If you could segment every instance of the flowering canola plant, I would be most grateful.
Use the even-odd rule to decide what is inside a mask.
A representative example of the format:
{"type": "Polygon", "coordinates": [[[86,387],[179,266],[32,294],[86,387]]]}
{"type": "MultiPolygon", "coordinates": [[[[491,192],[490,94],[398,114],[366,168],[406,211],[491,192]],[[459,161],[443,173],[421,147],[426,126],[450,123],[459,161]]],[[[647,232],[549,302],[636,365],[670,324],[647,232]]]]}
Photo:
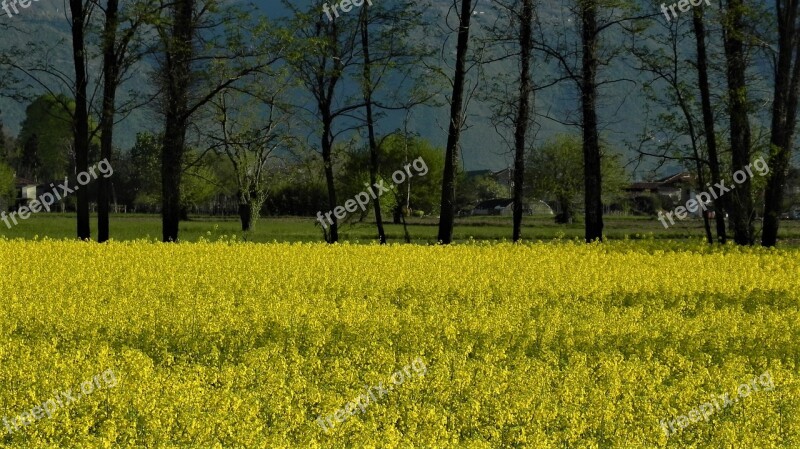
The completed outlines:
{"type": "Polygon", "coordinates": [[[360,447],[580,448],[621,447],[800,447],[800,251],[736,247],[712,248],[696,243],[620,242],[588,245],[571,242],[532,243],[523,245],[475,243],[445,246],[326,244],[256,244],[225,241],[173,245],[141,241],[100,244],[70,241],[0,241],[0,415],[11,417],[95,373],[112,368],[119,383],[16,432],[0,434],[0,447],[186,447],[219,448],[360,447]],[[773,390],[752,395],[667,438],[658,420],[674,417],[768,370],[775,385],[773,390]],[[426,362],[426,373],[325,433],[316,422],[419,357],[426,362]]]}

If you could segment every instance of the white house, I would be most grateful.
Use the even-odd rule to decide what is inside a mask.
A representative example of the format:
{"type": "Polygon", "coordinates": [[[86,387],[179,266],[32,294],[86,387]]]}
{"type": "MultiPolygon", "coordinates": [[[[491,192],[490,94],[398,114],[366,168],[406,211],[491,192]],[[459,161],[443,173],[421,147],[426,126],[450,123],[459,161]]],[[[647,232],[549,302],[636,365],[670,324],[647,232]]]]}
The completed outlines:
{"type": "Polygon", "coordinates": [[[17,192],[16,207],[29,205],[31,201],[37,198],[37,184],[27,179],[17,177],[15,180],[15,185],[17,192]]]}

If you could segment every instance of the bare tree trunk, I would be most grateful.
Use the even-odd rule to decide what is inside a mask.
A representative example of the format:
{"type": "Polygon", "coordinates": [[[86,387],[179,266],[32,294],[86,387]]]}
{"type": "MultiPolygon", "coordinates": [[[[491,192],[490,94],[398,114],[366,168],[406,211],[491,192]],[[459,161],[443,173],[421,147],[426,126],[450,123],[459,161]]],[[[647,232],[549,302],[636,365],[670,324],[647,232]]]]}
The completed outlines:
{"type": "MultiPolygon", "coordinates": [[[[696,139],[693,136],[693,147],[695,156],[696,168],[698,175],[699,190],[702,191],[705,186],[705,182],[703,174],[703,168],[697,147],[696,139]]],[[[706,238],[709,245],[713,245],[714,241],[708,216],[704,208],[699,205],[703,219],[704,229],[706,234],[706,238]]],[[[694,136],[694,131],[692,131],[692,135],[694,136]]]]}
{"type": "Polygon", "coordinates": [[[240,218],[242,231],[251,231],[253,223],[252,216],[252,205],[249,203],[239,204],[239,216],[240,218]]]}
{"type": "Polygon", "coordinates": [[[455,216],[456,194],[455,175],[458,162],[458,148],[463,117],[464,88],[466,79],[466,64],[472,8],[472,0],[461,0],[461,6],[456,54],[456,64],[451,103],[450,118],[443,176],[440,210],[440,220],[437,240],[443,244],[448,244],[452,242],[453,229],[455,216]]]}
{"type": "Polygon", "coordinates": [[[590,242],[603,239],[603,218],[601,166],[601,159],[596,108],[597,92],[596,78],[598,63],[596,54],[597,50],[597,6],[594,0],[581,1],[582,39],[582,68],[581,91],[583,126],[583,146],[585,173],[585,242],[590,242]]]}
{"type": "MultiPolygon", "coordinates": [[[[379,169],[379,151],[374,129],[374,122],[372,106],[372,94],[373,88],[371,74],[371,64],[369,48],[368,4],[365,3],[362,8],[361,15],[361,32],[364,62],[363,73],[363,84],[370,153],[370,181],[372,186],[377,183],[377,177],[379,169]]],[[[380,202],[380,197],[376,197],[373,201],[378,237],[381,245],[386,243],[386,238],[382,220],[382,216],[380,202]]]]}
{"type": "MultiPolygon", "coordinates": [[[[694,121],[688,106],[677,82],[676,77],[674,87],[677,100],[686,119],[689,134],[698,178],[698,190],[702,191],[705,186],[705,180],[703,172],[703,166],[698,145],[698,137],[694,125],[694,121]]],[[[704,224],[704,230],[706,234],[707,242],[711,245],[714,241],[709,221],[708,216],[705,212],[704,207],[699,206],[700,207],[704,224]]]]}
{"type": "MultiPolygon", "coordinates": [[[[692,114],[678,82],[678,72],[676,69],[675,76],[671,84],[675,92],[675,96],[686,121],[695,163],[695,167],[698,178],[698,190],[701,191],[705,188],[705,180],[703,172],[703,166],[698,144],[698,136],[696,131],[692,114]]],[[[698,205],[700,207],[704,224],[704,230],[706,234],[707,242],[711,245],[714,241],[709,222],[708,215],[705,213],[704,206],[698,205]]]]}
{"type": "MultiPolygon", "coordinates": [[[[337,200],[334,179],[332,156],[333,137],[332,136],[332,120],[329,111],[323,111],[323,131],[321,143],[327,189],[328,193],[329,210],[334,211],[337,206],[337,200]]],[[[338,220],[335,214],[331,214],[332,223],[328,235],[328,243],[334,243],[338,242],[338,220]]]]}
{"type": "MultiPolygon", "coordinates": [[[[743,0],[728,0],[724,33],[724,43],[727,67],[732,163],[732,174],[749,164],[751,149],[751,134],[748,113],[746,80],[745,75],[747,62],[741,33],[744,28],[743,19],[743,0]]],[[[733,226],[735,242],[740,245],[752,245],[754,241],[754,211],[751,193],[751,179],[747,176],[744,181],[731,190],[731,219],[733,226]]]]}
{"type": "MultiPolygon", "coordinates": [[[[86,18],[87,12],[84,7],[83,0],[70,0],[70,5],[72,20],[71,28],[73,43],[73,59],[75,71],[75,110],[73,120],[73,127],[75,151],[76,173],[88,172],[89,140],[89,124],[87,90],[88,80],[86,70],[85,35],[86,18]]],[[[79,190],[76,186],[77,208],[77,235],[80,240],[87,240],[91,238],[88,189],[79,190]]]]}
{"type": "Polygon", "coordinates": [[[162,189],[162,237],[164,242],[177,242],[179,226],[181,216],[180,187],[182,173],[181,166],[185,149],[185,139],[187,123],[188,97],[190,66],[192,55],[194,0],[176,0],[173,9],[174,24],[167,51],[165,70],[167,102],[166,120],[161,159],[162,189]]]}
{"type": "Polygon", "coordinates": [[[797,121],[796,115],[800,82],[800,41],[797,28],[798,2],[777,0],[777,14],[779,39],[778,48],[778,59],[776,68],[770,142],[773,150],[769,158],[770,175],[768,179],[765,194],[764,219],[761,245],[769,247],[776,245],[780,216],[783,207],[784,189],[794,138],[794,133],[797,121]]]}
{"type": "Polygon", "coordinates": [[[166,122],[161,161],[162,187],[162,238],[164,242],[178,242],[179,223],[182,215],[180,200],[180,185],[182,174],[181,166],[186,129],[177,117],[168,116],[166,122]]]}
{"type": "Polygon", "coordinates": [[[558,200],[561,209],[555,217],[555,222],[559,224],[573,224],[573,209],[571,199],[569,198],[560,197],[558,200]]]}
{"type": "MultiPolygon", "coordinates": [[[[115,46],[118,23],[118,0],[108,0],[105,12],[105,28],[103,34],[103,53],[104,63],[103,67],[104,87],[101,122],[101,159],[107,159],[111,164],[112,158],[113,132],[116,108],[115,104],[119,73],[119,64],[115,46]]],[[[104,242],[108,240],[110,235],[109,226],[109,201],[110,181],[105,177],[99,177],[98,182],[98,242],[104,242]]]]}
{"type": "MultiPolygon", "coordinates": [[[[708,77],[707,58],[703,12],[701,7],[694,8],[693,25],[696,40],[698,81],[701,98],[704,127],[711,179],[714,184],[719,184],[721,176],[715,130],[714,115],[711,103],[709,82],[708,77]]],[[[717,239],[720,244],[725,244],[727,240],[725,216],[727,198],[724,196],[714,200],[717,239]]]]}
{"type": "Polygon", "coordinates": [[[263,201],[259,195],[259,193],[255,191],[251,191],[248,196],[245,196],[239,191],[239,200],[238,213],[241,224],[241,230],[244,232],[255,230],[260,214],[261,207],[263,206],[263,201]]]}
{"type": "Polygon", "coordinates": [[[523,211],[524,179],[524,173],[526,138],[529,124],[531,84],[530,70],[532,43],[533,0],[523,0],[523,8],[520,26],[520,34],[519,39],[521,56],[520,61],[521,67],[520,76],[519,100],[515,134],[514,186],[513,197],[513,233],[512,238],[515,243],[521,239],[521,231],[523,211]]]}

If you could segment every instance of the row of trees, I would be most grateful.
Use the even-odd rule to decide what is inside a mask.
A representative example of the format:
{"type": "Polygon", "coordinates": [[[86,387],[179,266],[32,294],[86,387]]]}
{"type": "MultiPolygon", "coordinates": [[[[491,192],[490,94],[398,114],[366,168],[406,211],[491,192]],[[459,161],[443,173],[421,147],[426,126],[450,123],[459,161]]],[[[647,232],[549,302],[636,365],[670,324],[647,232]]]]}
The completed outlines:
{"type": "MultiPolygon", "coordinates": [[[[74,159],[68,159],[71,137],[71,131],[65,118],[58,115],[41,114],[41,104],[56,108],[58,103],[44,95],[30,104],[19,138],[1,137],[5,144],[0,150],[0,181],[5,188],[0,208],[12,204],[16,193],[13,189],[13,174],[41,184],[59,180],[74,170],[74,159]]],[[[524,202],[530,203],[545,199],[569,219],[579,205],[577,198],[583,195],[581,145],[578,136],[560,135],[546,142],[529,154],[526,161],[524,202]]],[[[404,182],[381,202],[383,216],[389,215],[399,223],[397,212],[411,204],[417,212],[433,213],[438,206],[443,159],[441,150],[419,138],[406,139],[400,135],[390,135],[380,141],[381,168],[376,175],[390,185],[394,171],[421,157],[425,162],[429,172],[412,183],[404,182]]],[[[128,151],[114,152],[115,174],[111,181],[112,204],[125,206],[125,210],[143,212],[160,212],[160,136],[142,132],[128,151]]],[[[310,157],[303,160],[274,159],[269,166],[267,184],[269,191],[261,211],[279,215],[312,215],[326,208],[326,191],[320,159],[310,157]]],[[[236,166],[223,154],[211,152],[204,155],[196,148],[190,148],[188,154],[195,163],[185,171],[181,191],[182,216],[194,211],[226,214],[239,213],[229,204],[238,204],[236,166]]],[[[336,147],[336,189],[345,198],[351,198],[370,182],[370,150],[364,143],[355,139],[336,147]]],[[[494,175],[460,172],[457,181],[459,187],[455,204],[459,211],[471,210],[477,203],[485,200],[510,197],[512,191],[494,175]]],[[[620,203],[628,180],[618,155],[607,153],[603,160],[604,203],[620,203]]],[[[95,160],[99,154],[99,142],[90,144],[90,159],[95,160]]],[[[374,214],[365,213],[356,218],[361,220],[374,214]]]]}
{"type": "MultiPolygon", "coordinates": [[[[658,162],[675,161],[697,173],[699,191],[705,189],[706,182],[718,183],[750,163],[761,153],[767,155],[771,169],[764,194],[762,246],[776,245],[797,121],[797,102],[800,91],[800,21],[797,1],[777,0],[770,5],[742,0],[722,0],[719,8],[693,7],[691,13],[666,22],[650,2],[629,2],[613,0],[573,0],[563,5],[560,30],[549,30],[542,19],[553,12],[525,0],[497,2],[507,14],[492,31],[490,42],[503,48],[498,54],[517,59],[520,68],[513,80],[519,89],[516,105],[507,109],[514,132],[515,166],[521,182],[522,173],[530,94],[565,81],[572,82],[579,101],[579,118],[572,123],[582,129],[583,169],[586,241],[603,240],[603,170],[599,112],[603,99],[603,85],[641,82],[649,104],[659,106],[652,122],[657,129],[644,129],[643,138],[632,144],[641,157],[655,158],[658,162]],[[762,146],[750,127],[761,118],[757,104],[761,88],[769,93],[764,104],[772,104],[768,142],[762,146]],[[540,67],[550,61],[560,66],[560,78],[531,80],[530,64],[538,63],[540,67]],[[615,77],[614,65],[634,66],[639,80],[615,77]],[[642,144],[652,140],[660,142],[653,153],[642,144]],[[772,78],[765,84],[757,80],[764,74],[772,78]]],[[[730,212],[730,224],[736,244],[752,245],[756,238],[754,222],[757,215],[753,182],[749,179],[715,204],[717,241],[727,241],[726,212],[730,212]]],[[[469,33],[473,0],[461,0],[461,33],[469,33]]],[[[714,241],[707,217],[705,221],[709,244],[714,241]]],[[[515,216],[515,237],[519,220],[515,216]]]]}
{"type": "MultiPolygon", "coordinates": [[[[72,136],[68,121],[57,115],[39,115],[39,105],[48,100],[46,95],[30,104],[19,138],[7,137],[0,126],[0,173],[0,209],[12,207],[18,193],[14,187],[14,176],[42,185],[61,180],[74,171],[75,163],[70,151],[72,136]]],[[[181,188],[181,215],[200,210],[212,213],[236,214],[239,201],[237,193],[239,183],[237,168],[225,152],[204,151],[190,146],[187,154],[181,188]]],[[[112,203],[130,211],[159,212],[161,205],[160,156],[162,138],[152,133],[140,133],[132,147],[125,151],[113,151],[115,173],[111,181],[112,203]]],[[[321,161],[313,157],[299,158],[273,158],[266,167],[268,175],[262,184],[269,189],[268,200],[254,207],[274,214],[297,215],[312,215],[325,208],[325,186],[319,175],[323,173],[321,161]]],[[[396,135],[383,139],[381,152],[385,166],[378,176],[390,180],[392,173],[390,167],[401,167],[411,159],[422,157],[429,162],[433,173],[441,173],[441,152],[419,138],[404,139],[396,135]]],[[[362,173],[369,158],[363,143],[351,141],[337,147],[337,189],[348,195],[360,191],[367,180],[362,173]]],[[[431,212],[434,197],[438,196],[435,174],[415,183],[413,197],[415,206],[431,212]]],[[[99,141],[90,143],[90,160],[99,156],[99,141]]],[[[74,197],[67,197],[64,203],[72,210],[75,206],[74,197]]],[[[96,185],[89,185],[90,197],[96,198],[96,185]]],[[[243,226],[250,224],[244,216],[243,226]]]]}
{"type": "MultiPolygon", "coordinates": [[[[269,191],[258,192],[266,199],[242,217],[239,210],[237,167],[224,152],[203,152],[197,148],[189,147],[187,157],[181,188],[181,215],[186,218],[191,212],[229,215],[240,214],[243,229],[254,228],[259,209],[266,214],[308,216],[327,209],[327,195],[321,159],[312,157],[303,159],[273,158],[266,167],[267,174],[263,183],[269,191]]],[[[66,158],[72,137],[67,120],[58,114],[42,114],[42,103],[56,109],[59,103],[45,95],[30,104],[19,138],[3,138],[6,143],[0,150],[0,185],[0,207],[7,207],[14,202],[13,174],[43,185],[74,172],[74,159],[66,158]]],[[[439,205],[442,172],[444,164],[442,150],[419,138],[406,138],[398,133],[380,139],[381,166],[375,175],[387,185],[393,185],[392,174],[412,161],[422,158],[428,170],[424,175],[403,182],[381,199],[381,214],[399,224],[412,204],[414,212],[428,215],[435,212],[439,205]]],[[[527,157],[524,199],[526,205],[545,199],[570,222],[583,191],[582,179],[581,142],[577,136],[561,135],[545,143],[527,157]]],[[[113,153],[115,174],[111,181],[111,202],[131,212],[160,213],[161,202],[160,161],[161,136],[141,132],[130,149],[113,153]]],[[[335,147],[336,190],[344,198],[351,198],[371,183],[370,161],[372,153],[365,142],[355,139],[335,147]]],[[[459,212],[468,211],[481,201],[510,197],[513,191],[491,174],[458,172],[456,206],[459,212]]],[[[617,155],[604,158],[604,203],[619,204],[628,180],[617,155]]],[[[99,141],[90,144],[90,161],[99,156],[99,141]]],[[[374,218],[374,209],[349,218],[362,221],[368,217],[374,218]]],[[[90,197],[97,198],[97,186],[89,185],[90,197]]],[[[67,207],[75,209],[74,198],[66,198],[67,207]]]]}
{"type": "MultiPolygon", "coordinates": [[[[728,0],[720,3],[721,8],[694,7],[691,14],[671,22],[658,21],[647,36],[658,45],[633,45],[633,57],[637,68],[651,76],[644,86],[649,103],[667,108],[672,112],[655,114],[638,142],[640,156],[679,161],[698,174],[698,191],[708,184],[731,179],[732,174],[760,156],[767,158],[770,169],[763,195],[763,208],[756,205],[758,180],[749,179],[716,202],[716,238],[724,244],[729,236],[725,218],[726,212],[730,213],[730,229],[737,244],[750,245],[756,242],[754,222],[758,214],[763,216],[761,244],[768,247],[776,245],[781,213],[785,210],[786,188],[797,121],[797,99],[800,92],[800,43],[797,2],[780,0],[767,4],[737,0],[728,0]],[[655,151],[641,150],[643,142],[657,142],[655,151]],[[770,104],[772,114],[765,114],[763,107],[770,104]],[[761,129],[759,123],[770,122],[769,129],[761,129]]],[[[706,240],[713,243],[712,226],[705,217],[706,240]]]]}
{"type": "MultiPolygon", "coordinates": [[[[696,6],[691,14],[666,23],[652,5],[612,0],[571,0],[563,6],[536,4],[531,0],[501,0],[492,4],[494,24],[476,26],[476,0],[452,0],[441,52],[434,52],[420,36],[428,22],[417,11],[432,8],[414,0],[379,2],[329,20],[317,3],[304,10],[285,1],[287,16],[278,23],[243,7],[212,0],[176,0],[168,5],[154,0],[133,0],[120,9],[118,0],[69,0],[74,74],[68,75],[48,61],[46,49],[27,46],[2,57],[7,92],[23,97],[26,81],[52,91],[54,84],[71,92],[66,96],[53,91],[51,97],[70,118],[74,171],[86,170],[93,141],[99,139],[99,157],[113,159],[113,132],[119,117],[144,104],[160,117],[159,144],[163,241],[177,241],[185,176],[209,153],[225,158],[233,167],[239,213],[247,230],[266,199],[271,157],[315,150],[320,155],[329,210],[338,206],[336,149],[347,133],[360,135],[370,156],[365,160],[371,184],[378,181],[384,161],[384,140],[399,134],[409,143],[408,116],[413,107],[445,103],[450,106],[439,203],[439,241],[450,244],[457,210],[457,180],[462,131],[468,124],[469,101],[475,96],[492,105],[492,121],[514,158],[514,200],[513,239],[519,240],[526,180],[525,165],[535,134],[537,116],[580,128],[586,242],[603,239],[603,158],[600,113],[604,86],[635,81],[612,77],[614,64],[637,65],[650,103],[664,105],[656,132],[646,130],[636,149],[642,157],[679,161],[697,171],[700,183],[722,181],[724,166],[733,173],[749,163],[758,149],[750,126],[756,115],[751,78],[761,62],[773,63],[772,110],[768,152],[771,171],[765,195],[763,246],[775,245],[794,136],[800,77],[797,2],[778,0],[773,7],[725,0],[717,13],[696,6]],[[558,119],[535,109],[535,92],[566,84],[576,96],[577,114],[558,119]],[[130,95],[118,102],[118,92],[130,71],[145,62],[156,65],[152,95],[130,95]],[[400,113],[406,116],[404,129],[387,132],[385,118],[400,113]],[[519,68],[514,73],[490,74],[492,65],[503,61],[519,68]],[[535,69],[548,64],[558,66],[557,75],[544,80],[535,69]],[[642,147],[647,140],[667,141],[652,153],[642,147]],[[101,64],[103,76],[91,77],[93,64],[101,64]],[[541,17],[561,19],[554,30],[541,17]],[[501,89],[478,89],[493,79],[501,89]],[[713,89],[712,83],[722,78],[723,88],[713,89]],[[668,132],[684,133],[668,140],[668,132]]],[[[726,242],[725,210],[730,212],[734,240],[740,244],[754,244],[755,203],[749,179],[717,203],[717,241],[726,242]]],[[[107,241],[110,186],[105,179],[98,185],[98,240],[107,241]]],[[[77,194],[78,238],[90,239],[88,190],[77,194]]],[[[373,201],[379,241],[384,242],[381,200],[373,201]]],[[[339,240],[336,219],[325,237],[330,243],[339,240]]]]}
{"type": "MultiPolygon", "coordinates": [[[[375,182],[380,166],[376,122],[385,110],[406,110],[430,100],[434,94],[419,88],[408,63],[426,55],[427,50],[409,39],[408,31],[419,25],[411,3],[366,7],[346,20],[326,22],[316,8],[301,10],[285,2],[292,16],[280,27],[254,10],[215,0],[180,0],[167,4],[152,0],[128,1],[121,10],[118,1],[70,0],[70,22],[74,75],[66,74],[48,60],[47,44],[27,45],[3,56],[1,62],[9,72],[6,94],[24,98],[31,93],[28,82],[50,91],[49,100],[58,101],[72,131],[71,149],[76,173],[86,169],[94,138],[99,138],[99,157],[112,159],[113,132],[118,118],[144,104],[161,117],[160,148],[161,209],[164,241],[177,241],[181,207],[182,178],[210,152],[225,157],[233,167],[240,213],[245,229],[249,229],[266,198],[269,159],[277,153],[287,155],[315,146],[322,156],[330,209],[337,205],[333,157],[336,139],[346,130],[367,128],[371,180],[375,182]],[[156,65],[152,97],[131,95],[121,105],[117,98],[120,86],[132,69],[146,62],[156,65]],[[102,76],[91,78],[91,65],[102,64],[102,76]],[[298,91],[305,92],[305,101],[293,101],[298,91]],[[378,95],[390,80],[393,91],[378,95]],[[202,148],[199,155],[190,154],[189,148],[202,148]],[[68,90],[72,95],[59,95],[58,89],[68,90]],[[103,92],[99,99],[93,97],[94,92],[103,92]]],[[[103,182],[98,189],[98,240],[108,240],[109,184],[103,182]]],[[[90,239],[88,194],[81,190],[77,198],[78,238],[90,239]]],[[[334,222],[327,240],[337,241],[337,226],[334,222]]],[[[375,200],[375,212],[380,223],[380,203],[375,200]]],[[[386,240],[379,228],[380,241],[386,240]]]]}

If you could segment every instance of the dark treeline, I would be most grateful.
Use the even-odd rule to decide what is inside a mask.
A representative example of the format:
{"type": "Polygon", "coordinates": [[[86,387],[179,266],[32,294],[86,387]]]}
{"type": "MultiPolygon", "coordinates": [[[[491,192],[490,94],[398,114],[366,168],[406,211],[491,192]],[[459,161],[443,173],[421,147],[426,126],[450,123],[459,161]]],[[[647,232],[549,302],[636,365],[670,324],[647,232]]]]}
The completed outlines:
{"type": "MultiPolygon", "coordinates": [[[[386,244],[385,219],[401,224],[410,213],[439,213],[439,242],[451,243],[455,218],[476,201],[506,196],[513,199],[512,239],[520,240],[524,205],[542,198],[557,206],[561,222],[571,222],[573,213],[582,210],[586,242],[603,240],[603,217],[626,179],[621,154],[610,145],[606,129],[616,119],[611,112],[635,96],[646,112],[642,129],[627,129],[623,140],[629,169],[644,162],[654,174],[663,165],[691,171],[697,192],[730,179],[761,156],[771,168],[765,178],[749,177],[709,205],[717,214],[703,216],[708,242],[776,245],[781,217],[792,204],[786,188],[791,173],[800,86],[798,2],[778,0],[773,4],[735,0],[663,11],[655,3],[608,0],[569,0],[565,3],[527,0],[501,0],[485,5],[474,0],[451,0],[445,7],[415,0],[365,2],[331,11],[318,2],[303,8],[286,1],[273,18],[251,7],[213,0],[132,1],[69,0],[68,38],[62,42],[31,42],[7,49],[0,59],[0,93],[29,107],[17,139],[0,135],[0,196],[12,189],[14,176],[41,184],[85,171],[95,159],[108,159],[116,175],[78,193],[68,203],[77,211],[77,238],[91,239],[90,211],[97,206],[97,240],[109,240],[109,213],[121,204],[129,210],[161,213],[163,241],[179,241],[179,222],[192,213],[236,214],[245,232],[254,228],[262,214],[312,215],[342,209],[349,199],[379,183],[397,184],[389,194],[377,196],[345,220],[374,218],[377,240],[386,244]],[[464,133],[477,119],[490,121],[504,147],[495,150],[512,160],[507,184],[466,174],[463,169],[464,133]],[[423,108],[447,109],[449,121],[440,125],[442,149],[420,137],[411,120],[423,108]],[[133,148],[115,148],[114,136],[132,112],[144,110],[152,120],[151,131],[139,133],[133,148]],[[393,182],[392,175],[420,158],[426,162],[426,175],[393,182]],[[50,60],[53,46],[69,46],[70,71],[50,60]],[[133,73],[148,70],[150,85],[136,92],[126,90],[133,73]],[[561,91],[559,111],[537,102],[538,94],[561,91]],[[754,223],[764,218],[760,236],[754,223]],[[561,132],[546,132],[557,123],[561,132]]],[[[342,214],[334,212],[319,224],[323,239],[336,243],[342,214]]],[[[23,24],[3,23],[3,33],[24,33],[23,24]]]]}

